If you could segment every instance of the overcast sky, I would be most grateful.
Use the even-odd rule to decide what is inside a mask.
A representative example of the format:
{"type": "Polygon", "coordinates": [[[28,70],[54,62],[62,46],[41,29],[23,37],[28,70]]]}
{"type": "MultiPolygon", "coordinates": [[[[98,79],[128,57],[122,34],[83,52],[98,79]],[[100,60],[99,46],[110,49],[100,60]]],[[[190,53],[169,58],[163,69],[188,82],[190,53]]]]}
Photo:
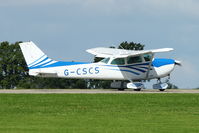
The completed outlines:
{"type": "Polygon", "coordinates": [[[172,73],[171,82],[182,88],[194,88],[199,87],[199,51],[199,0],[0,0],[0,41],[8,41],[12,43],[19,41],[33,41],[50,57],[57,60],[76,61],[92,61],[93,56],[85,52],[86,49],[102,46],[108,47],[111,46],[116,46],[123,41],[132,41],[144,44],[146,49],[170,47],[174,48],[175,50],[169,53],[159,54],[155,55],[158,57],[173,58],[182,61],[184,67],[176,67],[175,71],[172,73]]]}

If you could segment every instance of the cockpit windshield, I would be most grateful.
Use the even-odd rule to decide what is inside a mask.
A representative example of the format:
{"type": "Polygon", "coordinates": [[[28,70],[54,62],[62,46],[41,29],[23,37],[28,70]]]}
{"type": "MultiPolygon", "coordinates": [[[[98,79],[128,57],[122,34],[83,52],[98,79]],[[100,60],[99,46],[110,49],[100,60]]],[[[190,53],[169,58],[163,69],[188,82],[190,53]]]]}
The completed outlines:
{"type": "Polygon", "coordinates": [[[144,54],[143,56],[146,62],[151,61],[152,55],[150,54],[144,54]]]}

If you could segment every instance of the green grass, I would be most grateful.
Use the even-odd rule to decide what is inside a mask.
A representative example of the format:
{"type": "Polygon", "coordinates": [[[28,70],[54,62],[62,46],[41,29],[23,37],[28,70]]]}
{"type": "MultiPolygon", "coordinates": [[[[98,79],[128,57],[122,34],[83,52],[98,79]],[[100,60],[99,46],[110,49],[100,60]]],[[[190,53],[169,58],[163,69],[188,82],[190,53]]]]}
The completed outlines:
{"type": "Polygon", "coordinates": [[[30,133],[34,132],[51,133],[61,133],[65,132],[72,133],[141,133],[199,133],[199,94],[0,94],[0,132],[5,133],[9,133],[13,132],[18,133],[26,132],[30,133]]]}

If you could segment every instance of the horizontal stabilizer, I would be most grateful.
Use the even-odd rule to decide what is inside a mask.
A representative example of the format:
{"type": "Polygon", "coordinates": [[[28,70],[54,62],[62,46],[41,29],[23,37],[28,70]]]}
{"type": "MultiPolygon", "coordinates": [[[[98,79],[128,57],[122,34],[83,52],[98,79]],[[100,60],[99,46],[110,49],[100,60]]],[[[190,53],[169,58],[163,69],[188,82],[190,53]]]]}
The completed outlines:
{"type": "Polygon", "coordinates": [[[35,72],[30,70],[29,73],[29,75],[33,76],[44,77],[58,77],[58,74],[54,72],[35,72]]]}

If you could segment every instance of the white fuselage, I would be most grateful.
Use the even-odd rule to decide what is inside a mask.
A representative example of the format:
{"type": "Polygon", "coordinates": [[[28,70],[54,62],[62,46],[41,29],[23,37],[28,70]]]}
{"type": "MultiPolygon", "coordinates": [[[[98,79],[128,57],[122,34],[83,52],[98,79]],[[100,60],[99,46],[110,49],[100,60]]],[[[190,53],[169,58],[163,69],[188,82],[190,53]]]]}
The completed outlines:
{"type": "Polygon", "coordinates": [[[157,59],[159,60],[154,59],[151,66],[150,66],[149,62],[145,62],[133,64],[117,65],[106,64],[101,62],[97,63],[81,63],[69,62],[65,65],[64,61],[59,63],[55,66],[51,66],[51,67],[46,66],[39,68],[30,68],[29,74],[32,75],[36,76],[51,77],[72,78],[96,79],[113,80],[144,80],[148,79],[161,78],[169,75],[173,70],[175,65],[174,64],[174,60],[168,59],[157,59]],[[171,62],[167,63],[164,61],[167,60],[171,62]],[[163,63],[161,63],[161,60],[164,60],[163,63]]]}

